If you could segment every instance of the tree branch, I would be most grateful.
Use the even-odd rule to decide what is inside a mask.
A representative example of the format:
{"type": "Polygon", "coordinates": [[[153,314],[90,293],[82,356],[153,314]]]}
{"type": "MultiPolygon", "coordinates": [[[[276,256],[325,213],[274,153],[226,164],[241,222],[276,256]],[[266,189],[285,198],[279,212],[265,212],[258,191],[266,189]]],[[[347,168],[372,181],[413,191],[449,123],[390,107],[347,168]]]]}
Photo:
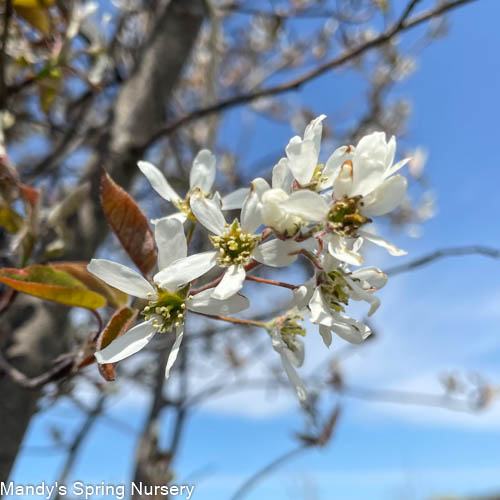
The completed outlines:
{"type": "MultiPolygon", "coordinates": [[[[378,36],[338,56],[310,71],[285,83],[248,93],[232,97],[206,107],[198,109],[176,120],[160,129],[144,144],[143,148],[148,147],[161,138],[169,135],[181,127],[211,114],[216,113],[251,102],[263,97],[271,97],[295,90],[325,73],[342,65],[358,57],[367,51],[377,47],[389,41],[397,34],[415,27],[450,10],[478,0],[456,0],[440,5],[415,16],[409,20],[405,19],[406,11],[398,23],[378,36]]],[[[409,15],[417,2],[412,1],[407,10],[409,15]]]]}
{"type": "Polygon", "coordinates": [[[454,247],[446,248],[437,250],[421,257],[401,265],[391,267],[385,270],[385,273],[389,276],[393,276],[422,267],[440,259],[452,256],[481,255],[495,259],[500,259],[500,250],[490,247],[479,245],[471,245],[473,246],[454,247]]]}

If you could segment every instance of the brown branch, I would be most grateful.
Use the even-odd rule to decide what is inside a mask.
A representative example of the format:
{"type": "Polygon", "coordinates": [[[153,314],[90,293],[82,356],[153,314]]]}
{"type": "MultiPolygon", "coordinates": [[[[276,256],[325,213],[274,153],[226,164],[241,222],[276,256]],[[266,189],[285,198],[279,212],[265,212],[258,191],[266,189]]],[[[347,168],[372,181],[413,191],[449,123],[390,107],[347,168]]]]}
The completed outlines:
{"type": "Polygon", "coordinates": [[[461,399],[444,394],[440,395],[397,390],[379,389],[372,389],[354,386],[346,386],[337,389],[340,394],[355,398],[374,402],[393,403],[403,405],[411,405],[441,408],[454,411],[471,413],[482,407],[475,401],[467,399],[461,399]]]}
{"type": "MultiPolygon", "coordinates": [[[[58,483],[61,484],[65,484],[80,450],[82,445],[89,434],[101,413],[102,412],[107,395],[104,393],[99,396],[95,405],[88,413],[80,429],[69,446],[68,449],[68,454],[65,463],[59,476],[58,483]]],[[[59,489],[56,489],[56,493],[53,500],[58,500],[62,497],[59,494],[59,489]]]]}
{"type": "Polygon", "coordinates": [[[58,379],[70,373],[74,363],[74,359],[70,356],[66,357],[49,369],[40,375],[32,378],[28,377],[23,373],[8,362],[0,350],[0,372],[2,371],[9,376],[9,378],[22,387],[26,389],[35,390],[50,382],[58,379]]]}
{"type": "Polygon", "coordinates": [[[12,0],[6,0],[3,18],[3,30],[1,42],[0,55],[0,110],[6,109],[8,93],[5,79],[6,75],[6,52],[9,30],[9,26],[13,11],[12,0]]]}
{"type": "Polygon", "coordinates": [[[312,445],[308,443],[304,443],[299,446],[289,451],[275,459],[271,462],[260,469],[251,476],[242,484],[231,498],[230,500],[240,500],[246,496],[252,488],[266,476],[282,465],[286,462],[296,457],[312,447],[312,445]]]}
{"type": "Polygon", "coordinates": [[[298,288],[298,286],[287,283],[269,279],[257,277],[249,275],[246,275],[246,280],[262,283],[277,286],[283,287],[292,290],[294,290],[298,288]]]}
{"type": "MultiPolygon", "coordinates": [[[[206,107],[198,109],[159,129],[142,147],[147,148],[159,139],[172,133],[182,126],[205,117],[211,114],[221,112],[233,107],[248,103],[263,97],[275,96],[298,89],[319,76],[348,62],[358,57],[367,51],[382,45],[390,40],[397,34],[415,27],[450,10],[478,0],[454,0],[419,14],[408,20],[403,17],[395,25],[378,36],[362,44],[357,46],[296,78],[285,83],[248,93],[235,96],[206,107]]],[[[412,1],[408,15],[414,6],[412,1]]]]}
{"type": "Polygon", "coordinates": [[[257,321],[249,319],[243,319],[228,317],[229,316],[207,314],[195,311],[189,311],[192,313],[213,319],[227,322],[240,325],[251,326],[264,327],[264,323],[260,321],[257,321]]]}
{"type": "Polygon", "coordinates": [[[472,246],[453,247],[437,250],[421,257],[406,263],[386,269],[385,272],[388,276],[392,276],[413,270],[422,267],[440,259],[452,256],[481,255],[495,259],[500,259],[500,250],[490,247],[479,245],[470,245],[472,246]]]}

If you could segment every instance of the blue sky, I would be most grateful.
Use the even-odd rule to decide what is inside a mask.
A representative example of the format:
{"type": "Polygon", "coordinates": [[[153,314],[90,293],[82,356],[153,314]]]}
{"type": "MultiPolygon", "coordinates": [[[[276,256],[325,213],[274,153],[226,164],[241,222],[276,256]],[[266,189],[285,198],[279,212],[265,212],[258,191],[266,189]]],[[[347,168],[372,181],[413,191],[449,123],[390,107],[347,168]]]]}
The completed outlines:
{"type": "MultiPolygon", "coordinates": [[[[482,0],[450,15],[451,33],[418,56],[419,70],[397,90],[412,102],[412,114],[406,136],[400,142],[408,147],[423,146],[430,154],[425,170],[438,196],[438,216],[424,225],[422,238],[414,239],[395,232],[389,238],[409,252],[409,259],[441,247],[478,244],[500,247],[500,227],[496,219],[500,168],[499,130],[500,102],[500,69],[498,61],[500,4],[494,0],[482,0]]],[[[347,400],[336,436],[328,449],[310,452],[291,462],[261,484],[248,496],[249,500],[321,499],[332,500],[421,500],[437,494],[500,492],[500,453],[500,403],[481,414],[469,415],[436,409],[347,400]]],[[[482,257],[463,257],[440,261],[411,274],[394,277],[380,294],[383,303],[375,318],[381,339],[363,348],[343,365],[349,383],[365,386],[439,393],[439,375],[448,371],[478,372],[500,383],[499,353],[500,287],[499,263],[482,257]]],[[[263,464],[294,446],[291,432],[301,429],[301,420],[293,397],[246,393],[214,401],[191,418],[176,468],[180,482],[192,474],[196,500],[227,499],[244,479],[263,464]]],[[[132,470],[134,436],[104,419],[95,429],[75,467],[72,478],[92,482],[128,482],[132,470]]],[[[53,424],[75,429],[81,416],[68,402],[38,416],[33,423],[12,478],[22,483],[54,480],[63,459],[58,453],[46,454],[36,448],[49,444],[47,431],[53,424]]],[[[333,92],[342,92],[350,76],[325,75],[290,99],[306,102],[319,113],[334,114],[335,108],[323,109],[333,92]]],[[[290,128],[263,122],[248,143],[249,162],[285,146],[291,134],[290,128]]],[[[114,405],[109,412],[135,429],[139,428],[148,404],[140,394],[131,393],[126,401],[114,405]]],[[[309,338],[306,371],[327,354],[317,339],[309,338]]],[[[375,250],[372,257],[381,267],[395,264],[394,260],[375,250]]],[[[241,110],[231,112],[229,123],[249,118],[241,110]]],[[[347,92],[349,99],[355,98],[356,88],[347,92]]],[[[340,340],[331,349],[341,348],[340,340]]]]}

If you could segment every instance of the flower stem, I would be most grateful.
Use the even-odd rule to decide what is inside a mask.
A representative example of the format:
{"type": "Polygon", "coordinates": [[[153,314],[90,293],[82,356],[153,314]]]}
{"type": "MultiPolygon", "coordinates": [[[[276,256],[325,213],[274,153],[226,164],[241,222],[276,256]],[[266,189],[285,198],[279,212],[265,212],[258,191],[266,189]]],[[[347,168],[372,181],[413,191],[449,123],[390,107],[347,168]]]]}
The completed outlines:
{"type": "Polygon", "coordinates": [[[295,290],[298,286],[287,283],[274,280],[257,277],[252,276],[247,274],[246,279],[247,280],[248,280],[267,284],[277,286],[283,287],[291,290],[295,290]]]}
{"type": "Polygon", "coordinates": [[[186,238],[187,246],[189,246],[191,242],[194,232],[196,225],[196,223],[192,221],[186,238]]]}
{"type": "Polygon", "coordinates": [[[220,315],[215,315],[193,311],[189,311],[192,313],[213,319],[227,322],[240,325],[255,326],[264,328],[265,323],[260,321],[245,319],[234,318],[226,316],[220,315]]]}

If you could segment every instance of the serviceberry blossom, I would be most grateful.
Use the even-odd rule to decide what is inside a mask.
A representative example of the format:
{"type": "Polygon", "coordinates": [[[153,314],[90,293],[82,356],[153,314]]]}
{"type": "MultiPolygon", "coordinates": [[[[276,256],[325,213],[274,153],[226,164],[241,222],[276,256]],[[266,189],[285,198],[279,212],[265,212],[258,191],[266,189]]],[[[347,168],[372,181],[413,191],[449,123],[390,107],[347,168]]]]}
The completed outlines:
{"type": "Polygon", "coordinates": [[[309,312],[310,322],[319,325],[319,331],[326,346],[330,346],[333,332],[350,343],[360,343],[371,334],[369,327],[360,321],[350,318],[345,312],[350,300],[367,302],[370,306],[368,316],[373,315],[380,305],[380,299],[372,293],[386,285],[387,277],[382,271],[374,267],[363,268],[351,272],[346,264],[339,261],[328,254],[323,254],[320,259],[321,270],[317,270],[314,276],[304,285],[298,287],[294,294],[294,305],[304,312],[305,307],[309,312]]]}
{"type": "Polygon", "coordinates": [[[297,320],[302,320],[304,319],[295,308],[286,314],[271,321],[265,326],[270,335],[273,349],[279,354],[283,368],[291,384],[294,388],[301,403],[304,404],[307,398],[307,391],[304,383],[298,374],[296,368],[302,366],[305,355],[304,342],[296,336],[305,336],[305,330],[297,320]]]}
{"type": "MultiPolygon", "coordinates": [[[[173,204],[178,210],[178,212],[167,217],[184,222],[189,219],[195,220],[190,208],[190,196],[195,191],[199,194],[209,198],[214,196],[213,187],[216,175],[216,157],[208,150],[204,149],[199,152],[194,159],[190,172],[189,180],[190,188],[186,195],[183,199],[173,188],[160,170],[150,162],[144,161],[139,161],[138,166],[141,171],[146,177],[155,191],[163,198],[173,204]]],[[[243,201],[249,192],[248,188],[241,188],[223,197],[221,201],[224,210],[240,209],[243,201]]],[[[157,219],[152,222],[156,223],[157,219]]]]}
{"type": "Polygon", "coordinates": [[[253,260],[272,267],[284,267],[294,262],[302,247],[299,243],[292,240],[282,241],[278,239],[262,242],[262,233],[255,233],[261,225],[261,216],[258,196],[252,190],[243,204],[240,217],[241,222],[237,219],[228,224],[218,203],[195,193],[191,198],[191,209],[199,223],[214,234],[208,237],[216,250],[212,252],[206,252],[205,260],[208,267],[217,265],[225,269],[225,273],[213,292],[213,297],[222,300],[230,297],[242,288],[246,277],[246,266],[253,260]]]}
{"type": "Polygon", "coordinates": [[[293,137],[285,148],[285,156],[273,167],[271,185],[263,178],[255,178],[248,188],[242,188],[222,199],[214,190],[215,174],[215,157],[207,150],[200,151],[194,160],[190,175],[190,189],[184,198],[180,197],[157,168],[146,162],[139,162],[139,167],[159,194],[178,208],[179,214],[155,220],[155,238],[158,249],[159,270],[150,281],[123,265],[100,259],[93,259],[87,269],[108,284],[145,301],[141,314],[145,320],[95,354],[100,363],[116,362],[142,349],[155,334],[177,332],[167,366],[167,376],[180,348],[187,311],[208,315],[213,319],[262,327],[269,333],[273,349],[279,354],[283,368],[301,403],[306,406],[307,388],[298,371],[306,355],[302,338],[307,334],[302,322],[307,320],[318,329],[326,346],[330,346],[334,334],[351,343],[362,343],[372,332],[362,320],[349,316],[349,306],[354,300],[368,303],[368,316],[373,315],[381,303],[375,292],[386,284],[387,276],[374,266],[351,269],[364,263],[360,251],[365,241],[370,241],[387,249],[392,256],[407,253],[366,229],[374,218],[388,214],[401,204],[406,195],[407,181],[398,172],[408,160],[395,163],[396,141],[393,136],[387,141],[384,132],[374,132],[362,138],[356,146],[341,146],[331,154],[324,165],[319,163],[323,114],[307,125],[303,137],[293,137]],[[230,318],[226,316],[247,309],[248,299],[238,294],[249,278],[267,285],[281,286],[293,291],[290,308],[281,315],[266,322],[230,318]],[[294,263],[300,254],[311,263],[315,274],[304,283],[296,285],[249,275],[255,268],[262,265],[281,269],[294,263]],[[209,232],[205,248],[211,249],[189,255],[183,222],[187,220],[209,232]],[[192,283],[217,268],[219,276],[197,289],[191,287],[192,283]],[[241,208],[239,216],[228,223],[222,210],[241,208]]]}
{"type": "Polygon", "coordinates": [[[126,293],[148,301],[141,313],[145,320],[112,342],[104,349],[95,353],[98,363],[114,363],[132,355],[145,347],[156,333],[162,334],[176,331],[175,340],[167,364],[166,377],[176,359],[183,335],[185,317],[188,310],[208,314],[233,314],[248,308],[249,302],[244,296],[234,295],[226,300],[218,300],[212,297],[213,290],[207,289],[193,296],[189,294],[189,283],[207,271],[207,267],[203,265],[203,254],[195,254],[187,257],[187,244],[182,224],[175,220],[162,219],[155,225],[155,238],[158,249],[159,272],[154,276],[152,284],[135,271],[121,264],[103,259],[92,259],[88,266],[89,271],[108,284],[126,293]]]}

